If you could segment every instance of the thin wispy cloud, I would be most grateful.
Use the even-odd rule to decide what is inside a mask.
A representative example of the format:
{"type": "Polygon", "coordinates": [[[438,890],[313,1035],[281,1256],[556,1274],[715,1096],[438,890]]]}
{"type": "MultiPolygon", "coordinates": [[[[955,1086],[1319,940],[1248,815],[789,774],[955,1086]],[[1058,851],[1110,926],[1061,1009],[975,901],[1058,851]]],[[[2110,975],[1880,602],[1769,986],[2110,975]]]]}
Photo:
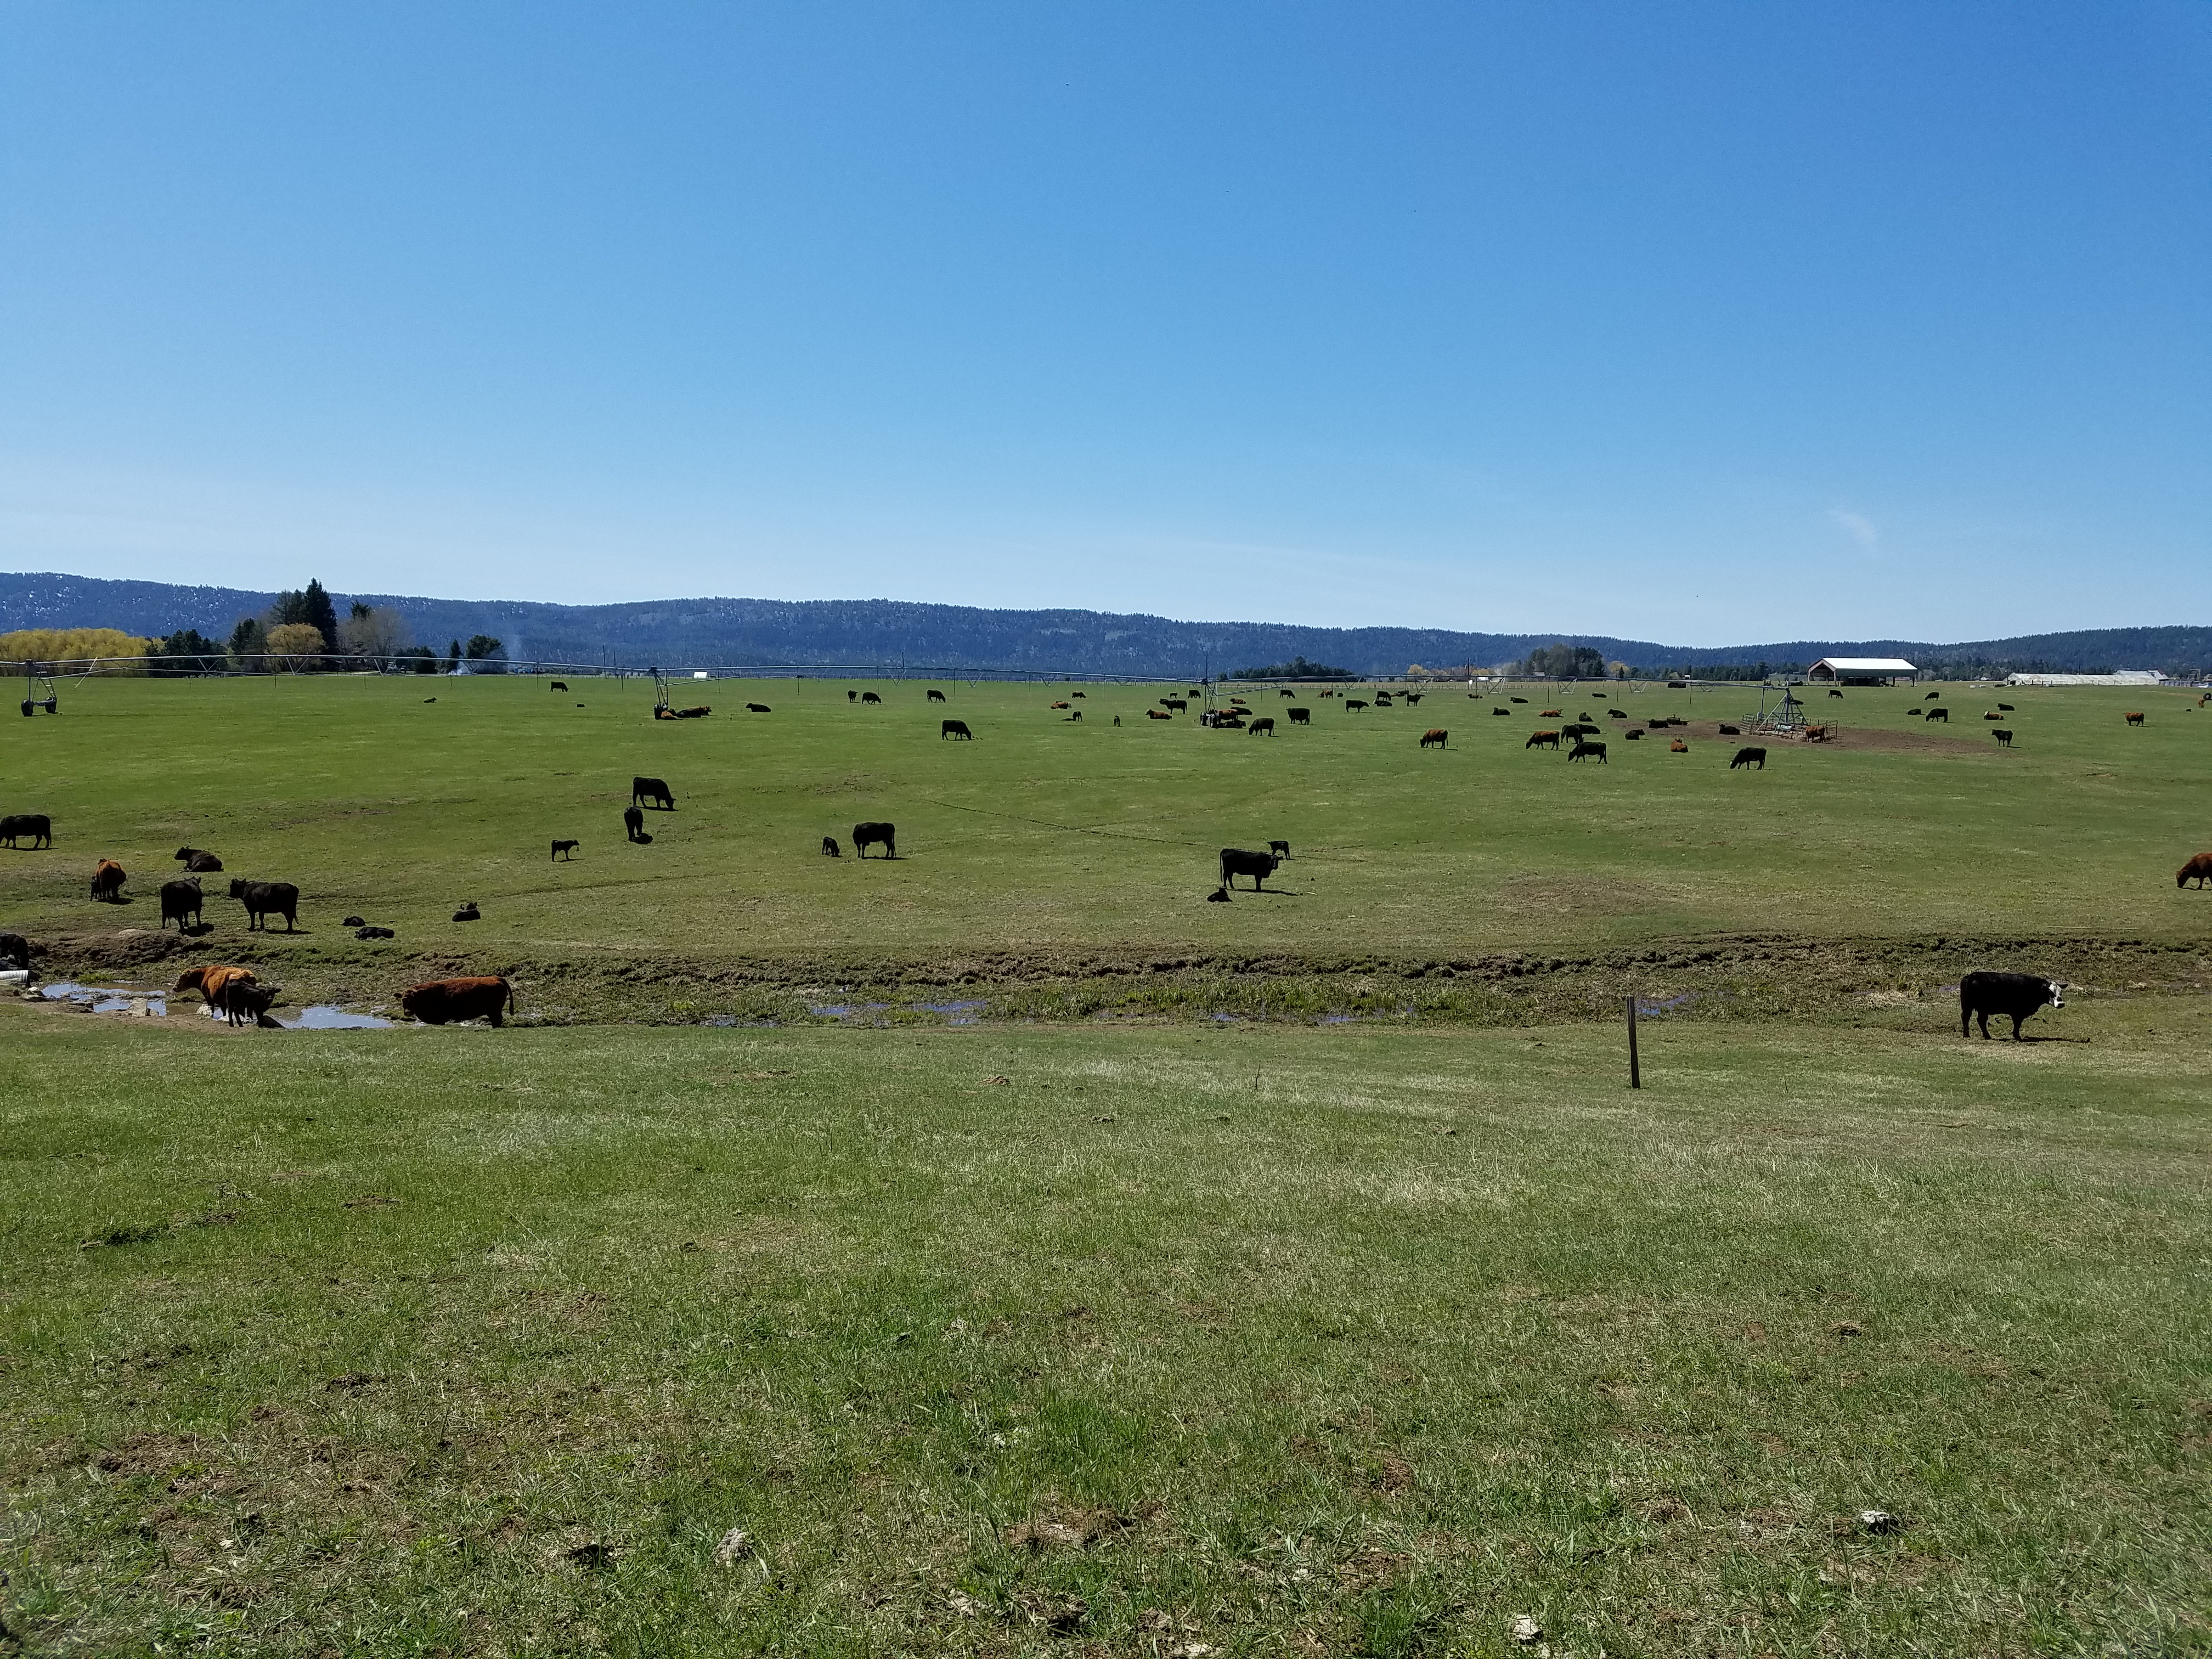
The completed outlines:
{"type": "Polygon", "coordinates": [[[1870,553],[1880,550],[1881,531],[1871,520],[1860,514],[1840,508],[1834,508],[1830,511],[1830,518],[1852,537],[1863,550],[1870,553]]]}

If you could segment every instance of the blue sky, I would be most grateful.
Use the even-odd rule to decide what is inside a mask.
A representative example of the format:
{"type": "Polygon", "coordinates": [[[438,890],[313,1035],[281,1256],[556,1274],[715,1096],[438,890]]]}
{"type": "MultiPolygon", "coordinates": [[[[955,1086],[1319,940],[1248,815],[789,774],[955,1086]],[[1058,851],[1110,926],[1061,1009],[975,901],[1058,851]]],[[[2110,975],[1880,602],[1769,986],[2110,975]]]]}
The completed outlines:
{"type": "Polygon", "coordinates": [[[0,15],[0,567],[224,583],[589,602],[690,594],[896,598],[1308,623],[1598,632],[1699,645],[1805,636],[1984,637],[2052,628],[2212,620],[2212,5],[2191,4],[146,4],[12,0],[0,15]]]}

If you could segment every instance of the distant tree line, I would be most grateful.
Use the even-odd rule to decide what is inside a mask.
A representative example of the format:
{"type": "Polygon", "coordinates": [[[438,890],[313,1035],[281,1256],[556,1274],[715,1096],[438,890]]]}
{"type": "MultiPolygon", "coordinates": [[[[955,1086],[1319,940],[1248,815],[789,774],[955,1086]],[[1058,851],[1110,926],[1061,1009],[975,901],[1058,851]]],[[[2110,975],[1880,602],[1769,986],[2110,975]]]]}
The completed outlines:
{"type": "Polygon", "coordinates": [[[1349,681],[1361,678],[1350,669],[1310,662],[1300,653],[1289,662],[1236,670],[1228,678],[1241,680],[1294,679],[1349,681]]]}
{"type": "Polygon", "coordinates": [[[343,621],[337,617],[336,604],[319,580],[311,580],[302,590],[282,592],[266,611],[239,618],[223,642],[210,638],[193,628],[179,629],[149,644],[147,672],[158,677],[270,672],[317,672],[361,669],[428,674],[459,672],[465,663],[473,673],[504,673],[507,666],[501,640],[477,633],[465,644],[456,638],[442,655],[432,647],[411,644],[406,620],[393,608],[353,601],[343,621]]]}

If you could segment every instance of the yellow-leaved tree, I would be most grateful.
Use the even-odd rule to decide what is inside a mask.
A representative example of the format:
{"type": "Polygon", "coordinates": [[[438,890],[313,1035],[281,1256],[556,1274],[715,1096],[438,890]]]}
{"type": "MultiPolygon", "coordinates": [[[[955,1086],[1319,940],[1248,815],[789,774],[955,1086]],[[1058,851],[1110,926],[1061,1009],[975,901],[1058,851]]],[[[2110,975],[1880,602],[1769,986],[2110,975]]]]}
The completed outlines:
{"type": "Polygon", "coordinates": [[[0,663],[51,662],[67,673],[94,672],[143,676],[146,672],[145,657],[153,641],[106,627],[58,629],[27,629],[0,634],[0,663]]]}
{"type": "MultiPolygon", "coordinates": [[[[265,648],[269,655],[283,659],[304,659],[319,657],[326,653],[328,647],[320,630],[313,625],[301,623],[279,623],[267,630],[265,648]]],[[[306,665],[295,660],[284,665],[296,670],[306,665]]]]}

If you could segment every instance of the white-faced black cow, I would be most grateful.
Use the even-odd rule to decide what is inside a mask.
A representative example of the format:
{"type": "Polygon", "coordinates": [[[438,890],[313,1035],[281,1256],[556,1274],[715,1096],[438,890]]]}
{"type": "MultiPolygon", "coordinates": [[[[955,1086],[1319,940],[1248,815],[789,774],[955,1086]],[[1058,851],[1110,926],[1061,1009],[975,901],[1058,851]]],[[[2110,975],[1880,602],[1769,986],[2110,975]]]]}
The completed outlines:
{"type": "Polygon", "coordinates": [[[885,858],[896,858],[895,827],[891,823],[871,822],[857,823],[854,826],[852,838],[856,857],[865,859],[869,845],[881,845],[885,858]]]}
{"type": "Polygon", "coordinates": [[[241,901],[249,916],[249,931],[258,928],[266,932],[265,917],[270,915],[282,915],[286,918],[288,932],[295,931],[299,889],[291,883],[249,881],[234,878],[229,887],[229,896],[241,901]]]}
{"type": "Polygon", "coordinates": [[[2039,975],[1978,970],[1964,975],[1960,985],[1962,1037],[1971,1036],[1970,1024],[1978,1020],[1982,1038],[1989,1039],[1988,1019],[1991,1014],[2011,1017],[2014,1040],[2020,1041],[2021,1023],[2046,1005],[2056,1010],[2063,1007],[2061,982],[2039,975]]]}
{"type": "Polygon", "coordinates": [[[1261,890],[1264,877],[1275,872],[1279,860],[1273,854],[1233,848],[1222,848],[1219,854],[1221,884],[1225,890],[1232,886],[1231,877],[1246,874],[1254,879],[1254,891],[1261,890]]]}

